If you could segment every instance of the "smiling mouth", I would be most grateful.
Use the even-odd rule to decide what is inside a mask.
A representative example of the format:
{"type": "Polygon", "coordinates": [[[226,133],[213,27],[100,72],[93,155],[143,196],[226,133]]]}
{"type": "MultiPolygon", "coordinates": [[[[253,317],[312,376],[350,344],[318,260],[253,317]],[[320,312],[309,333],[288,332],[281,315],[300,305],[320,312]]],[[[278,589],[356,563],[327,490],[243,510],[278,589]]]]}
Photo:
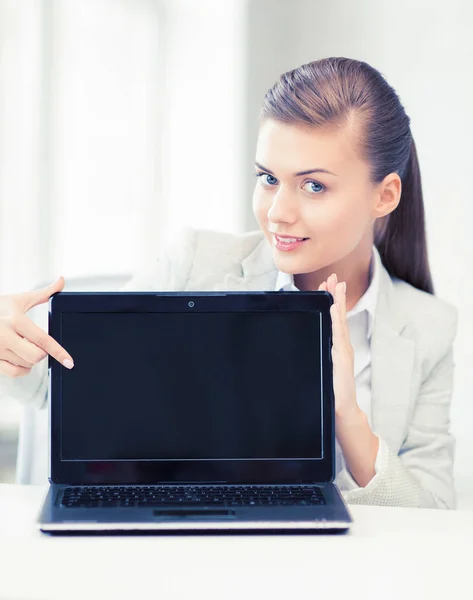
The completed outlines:
{"type": "Polygon", "coordinates": [[[276,234],[273,234],[278,242],[289,244],[289,243],[293,243],[308,240],[306,239],[310,239],[306,237],[296,237],[280,236],[276,234]]]}

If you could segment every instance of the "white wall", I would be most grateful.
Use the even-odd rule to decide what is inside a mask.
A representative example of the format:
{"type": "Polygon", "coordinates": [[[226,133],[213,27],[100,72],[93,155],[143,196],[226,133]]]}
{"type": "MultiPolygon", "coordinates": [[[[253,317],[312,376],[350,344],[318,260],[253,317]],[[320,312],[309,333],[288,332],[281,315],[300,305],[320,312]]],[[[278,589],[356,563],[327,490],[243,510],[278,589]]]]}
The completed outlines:
{"type": "Polygon", "coordinates": [[[49,172],[47,198],[42,198],[45,206],[49,199],[50,229],[54,242],[49,253],[52,272],[73,275],[91,272],[129,271],[144,258],[152,246],[153,240],[147,236],[150,224],[159,224],[160,192],[160,141],[163,99],[160,88],[162,17],[160,4],[142,0],[131,2],[111,0],[70,0],[53,2],[49,27],[51,34],[45,58],[48,69],[45,75],[49,172]]]}
{"type": "Polygon", "coordinates": [[[240,232],[243,227],[241,204],[244,85],[242,41],[244,33],[245,2],[236,0],[119,0],[0,0],[0,290],[23,291],[44,280],[109,272],[128,272],[140,269],[147,256],[158,253],[168,237],[187,224],[240,232]]]}
{"type": "Polygon", "coordinates": [[[244,70],[245,2],[237,0],[170,0],[167,5],[167,19],[169,31],[166,63],[167,81],[171,82],[166,107],[166,154],[164,158],[165,182],[164,199],[167,238],[182,226],[192,226],[236,232],[244,230],[244,209],[242,201],[245,180],[243,175],[243,147],[245,136],[243,118],[245,106],[246,79],[244,70]]]}
{"type": "MultiPolygon", "coordinates": [[[[458,487],[473,490],[473,378],[470,363],[470,347],[473,336],[473,287],[472,283],[473,239],[469,232],[473,215],[471,187],[473,123],[473,41],[471,35],[473,4],[460,0],[453,0],[446,5],[440,2],[399,0],[395,3],[376,0],[339,0],[332,2],[305,0],[275,3],[271,0],[253,0],[249,5],[250,54],[248,58],[249,86],[247,119],[249,132],[247,139],[248,165],[254,158],[256,135],[256,117],[263,95],[281,73],[316,59],[331,56],[345,56],[366,61],[379,70],[399,94],[409,116],[419,156],[425,203],[429,256],[437,295],[457,306],[460,312],[459,333],[455,344],[456,364],[455,387],[452,412],[452,429],[457,437],[456,477],[458,487]]],[[[247,228],[256,227],[249,205],[246,217],[247,228]]],[[[254,178],[247,177],[246,194],[250,197],[254,184],[254,178]]]]}
{"type": "Polygon", "coordinates": [[[40,3],[30,0],[24,0],[23,9],[19,11],[19,4],[14,0],[1,0],[0,5],[0,224],[0,289],[19,289],[37,276],[44,262],[41,240],[41,212],[39,198],[42,185],[41,172],[42,165],[41,118],[42,107],[41,96],[42,64],[41,58],[42,32],[38,24],[40,20],[40,3]]]}

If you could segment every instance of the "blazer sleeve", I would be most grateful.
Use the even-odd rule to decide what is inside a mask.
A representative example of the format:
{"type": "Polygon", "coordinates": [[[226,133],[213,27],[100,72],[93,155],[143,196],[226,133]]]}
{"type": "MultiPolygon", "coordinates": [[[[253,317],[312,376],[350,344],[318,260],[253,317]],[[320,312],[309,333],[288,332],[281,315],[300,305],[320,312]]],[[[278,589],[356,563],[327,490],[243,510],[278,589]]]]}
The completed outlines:
{"type": "MultiPolygon", "coordinates": [[[[383,444],[384,450],[379,470],[367,486],[340,492],[348,503],[408,507],[456,509],[456,494],[454,486],[453,468],[456,439],[450,432],[450,411],[454,377],[454,362],[453,346],[458,324],[458,311],[452,307],[442,353],[422,382],[405,440],[397,454],[387,444],[383,444]]],[[[346,467],[337,475],[336,482],[339,487],[350,487],[349,482],[354,482],[346,467]]]]}
{"type": "Polygon", "coordinates": [[[11,398],[23,404],[31,403],[41,408],[45,405],[48,386],[48,360],[46,356],[41,362],[35,364],[27,375],[21,377],[13,378],[8,377],[4,374],[0,374],[0,398],[11,398]]]}
{"type": "MultiPolygon", "coordinates": [[[[154,257],[135,273],[131,279],[122,287],[120,291],[145,291],[160,290],[177,291],[185,288],[193,262],[194,250],[196,242],[197,231],[191,228],[183,228],[172,238],[158,257],[154,257]]],[[[12,378],[0,373],[0,398],[5,397],[13,398],[22,404],[32,404],[39,408],[46,408],[48,399],[48,361],[47,357],[33,366],[29,374],[18,378],[12,378]]]]}

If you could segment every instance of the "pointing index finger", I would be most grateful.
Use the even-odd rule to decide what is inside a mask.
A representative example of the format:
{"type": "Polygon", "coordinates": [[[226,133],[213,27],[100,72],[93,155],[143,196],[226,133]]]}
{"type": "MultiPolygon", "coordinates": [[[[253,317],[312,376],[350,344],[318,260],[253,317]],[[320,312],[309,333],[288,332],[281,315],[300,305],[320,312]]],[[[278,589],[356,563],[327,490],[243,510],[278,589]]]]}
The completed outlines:
{"type": "Polygon", "coordinates": [[[15,320],[15,331],[46,352],[66,367],[70,369],[74,366],[73,360],[69,353],[53,338],[44,331],[30,319],[24,315],[23,315],[15,320]]]}

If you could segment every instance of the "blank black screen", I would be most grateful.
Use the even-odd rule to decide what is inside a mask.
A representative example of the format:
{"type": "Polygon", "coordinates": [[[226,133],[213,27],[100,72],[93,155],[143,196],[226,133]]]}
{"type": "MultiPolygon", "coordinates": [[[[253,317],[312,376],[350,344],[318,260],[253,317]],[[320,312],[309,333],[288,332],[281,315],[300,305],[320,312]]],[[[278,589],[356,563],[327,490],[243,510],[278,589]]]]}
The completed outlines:
{"type": "Polygon", "coordinates": [[[62,369],[61,436],[61,460],[153,460],[322,458],[322,396],[321,391],[320,312],[275,312],[103,313],[63,313],[61,343],[73,357],[75,366],[72,370],[62,369]]]}

